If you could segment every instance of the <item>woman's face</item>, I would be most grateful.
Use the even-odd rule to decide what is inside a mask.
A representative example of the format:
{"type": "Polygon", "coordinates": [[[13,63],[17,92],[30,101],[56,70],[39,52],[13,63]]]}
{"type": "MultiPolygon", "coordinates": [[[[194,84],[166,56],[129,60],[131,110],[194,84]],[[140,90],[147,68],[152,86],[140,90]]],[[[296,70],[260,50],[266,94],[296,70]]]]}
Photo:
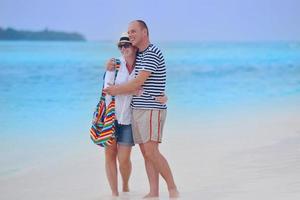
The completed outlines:
{"type": "Polygon", "coordinates": [[[136,54],[136,48],[131,45],[131,43],[120,43],[118,46],[119,49],[121,53],[124,57],[131,56],[136,54]]]}

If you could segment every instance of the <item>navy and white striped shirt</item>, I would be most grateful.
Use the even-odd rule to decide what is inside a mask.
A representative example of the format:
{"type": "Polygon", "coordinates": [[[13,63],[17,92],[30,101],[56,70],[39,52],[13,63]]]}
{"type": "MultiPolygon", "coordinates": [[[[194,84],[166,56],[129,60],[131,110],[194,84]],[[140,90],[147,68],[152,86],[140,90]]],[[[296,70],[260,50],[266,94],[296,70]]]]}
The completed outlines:
{"type": "Polygon", "coordinates": [[[160,96],[165,92],[166,80],[166,68],[164,58],[159,48],[152,44],[151,44],[142,52],[137,53],[135,69],[135,75],[137,76],[140,71],[145,71],[152,72],[148,78],[142,86],[143,88],[143,93],[139,96],[133,96],[131,107],[139,109],[167,109],[166,105],[160,103],[155,100],[155,97],[160,96]]]}

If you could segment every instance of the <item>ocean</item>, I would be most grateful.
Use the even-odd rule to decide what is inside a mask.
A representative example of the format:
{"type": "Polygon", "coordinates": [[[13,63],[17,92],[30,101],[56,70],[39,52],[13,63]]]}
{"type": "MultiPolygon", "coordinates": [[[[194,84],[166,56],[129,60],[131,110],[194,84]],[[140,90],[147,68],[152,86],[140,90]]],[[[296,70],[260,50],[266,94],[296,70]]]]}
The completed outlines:
{"type": "MultiPolygon", "coordinates": [[[[93,112],[99,98],[101,88],[105,62],[112,57],[119,57],[120,54],[114,42],[0,42],[0,142],[2,174],[6,173],[10,170],[18,170],[11,167],[19,160],[30,160],[32,155],[43,157],[41,152],[38,156],[37,152],[60,151],[59,146],[77,143],[79,138],[84,138],[88,141],[88,131],[93,112]],[[27,147],[31,147],[30,153],[19,150],[27,147]]],[[[164,54],[167,67],[167,82],[168,110],[170,119],[186,118],[192,115],[214,115],[220,111],[229,112],[236,109],[245,109],[249,105],[267,104],[277,100],[300,97],[300,42],[253,42],[245,43],[223,42],[162,42],[157,44],[164,54]]]]}

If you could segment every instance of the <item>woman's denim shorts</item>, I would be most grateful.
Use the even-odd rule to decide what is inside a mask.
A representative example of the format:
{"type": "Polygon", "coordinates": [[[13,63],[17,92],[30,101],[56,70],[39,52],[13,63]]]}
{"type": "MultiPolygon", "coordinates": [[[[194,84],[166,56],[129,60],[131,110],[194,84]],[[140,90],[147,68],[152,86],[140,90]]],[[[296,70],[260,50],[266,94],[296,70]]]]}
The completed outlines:
{"type": "Polygon", "coordinates": [[[134,142],[133,138],[132,127],[131,125],[125,125],[119,124],[116,120],[115,122],[115,126],[116,130],[115,134],[117,143],[121,145],[132,146],[134,146],[134,142]]]}

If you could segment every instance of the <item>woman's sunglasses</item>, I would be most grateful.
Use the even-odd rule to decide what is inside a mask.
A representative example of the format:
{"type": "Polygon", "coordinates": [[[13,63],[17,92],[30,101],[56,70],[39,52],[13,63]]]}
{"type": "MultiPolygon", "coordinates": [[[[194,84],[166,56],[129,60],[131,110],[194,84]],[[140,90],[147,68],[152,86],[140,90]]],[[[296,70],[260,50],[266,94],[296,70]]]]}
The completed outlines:
{"type": "Polygon", "coordinates": [[[120,50],[124,47],[126,49],[132,46],[131,45],[130,43],[125,43],[123,44],[119,44],[118,47],[120,50]]]}

